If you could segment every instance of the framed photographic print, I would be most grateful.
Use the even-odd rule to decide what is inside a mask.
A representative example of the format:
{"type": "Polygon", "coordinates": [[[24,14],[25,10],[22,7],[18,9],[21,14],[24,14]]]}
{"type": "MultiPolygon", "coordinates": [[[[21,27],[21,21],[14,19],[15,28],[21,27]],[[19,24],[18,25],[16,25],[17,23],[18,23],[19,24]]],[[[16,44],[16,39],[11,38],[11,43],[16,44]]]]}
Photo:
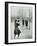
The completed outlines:
{"type": "Polygon", "coordinates": [[[13,44],[26,43],[35,43],[36,41],[36,3],[30,3],[18,2],[5,2],[5,44],[13,44]]]}

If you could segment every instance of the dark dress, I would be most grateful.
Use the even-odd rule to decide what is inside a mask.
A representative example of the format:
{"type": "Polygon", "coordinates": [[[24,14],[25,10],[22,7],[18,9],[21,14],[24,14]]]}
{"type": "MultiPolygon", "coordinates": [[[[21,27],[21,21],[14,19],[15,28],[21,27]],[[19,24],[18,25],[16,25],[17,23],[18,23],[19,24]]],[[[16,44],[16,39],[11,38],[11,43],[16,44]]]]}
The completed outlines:
{"type": "Polygon", "coordinates": [[[18,27],[17,27],[14,32],[14,34],[19,36],[21,32],[18,27]]]}

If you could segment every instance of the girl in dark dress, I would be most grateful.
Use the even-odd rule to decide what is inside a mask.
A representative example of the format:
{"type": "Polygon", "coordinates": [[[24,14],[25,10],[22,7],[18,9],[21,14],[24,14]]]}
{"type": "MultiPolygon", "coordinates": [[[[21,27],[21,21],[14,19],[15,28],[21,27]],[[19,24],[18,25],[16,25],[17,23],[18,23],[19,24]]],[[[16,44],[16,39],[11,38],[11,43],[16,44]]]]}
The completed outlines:
{"type": "Polygon", "coordinates": [[[15,34],[14,39],[17,34],[18,36],[18,38],[21,32],[18,27],[19,25],[19,24],[15,22],[15,25],[14,36],[15,34]]]}

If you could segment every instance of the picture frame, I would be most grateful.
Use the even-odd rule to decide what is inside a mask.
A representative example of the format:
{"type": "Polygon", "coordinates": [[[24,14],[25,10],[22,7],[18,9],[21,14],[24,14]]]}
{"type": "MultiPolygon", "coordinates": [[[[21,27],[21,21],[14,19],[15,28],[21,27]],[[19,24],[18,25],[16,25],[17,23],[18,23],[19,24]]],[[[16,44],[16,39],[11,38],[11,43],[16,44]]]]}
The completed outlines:
{"type": "Polygon", "coordinates": [[[22,44],[22,43],[36,43],[36,3],[25,3],[25,2],[5,2],[5,44],[20,44],[21,43],[22,44]],[[18,26],[19,27],[19,29],[18,28],[16,28],[18,24],[19,25],[18,23],[19,23],[20,20],[20,24],[21,26],[18,26]],[[15,33],[15,32],[20,32],[20,33],[15,33]],[[13,21],[15,21],[13,24],[13,21]],[[23,23],[22,25],[21,23],[23,23]],[[21,18],[23,18],[21,19],[21,18]],[[30,18],[32,18],[30,19],[30,18]],[[24,20],[22,21],[22,20],[24,20]],[[25,34],[25,33],[27,33],[25,34]],[[19,35],[19,34],[21,34],[19,35]],[[20,19],[19,19],[20,18],[20,19]],[[14,23],[15,23],[15,24],[14,23]],[[17,23],[17,24],[16,24],[17,23]],[[31,25],[32,25],[32,26],[31,25]],[[15,28],[14,27],[15,27],[15,28]],[[15,34],[15,35],[14,34],[15,34]],[[17,35],[18,35],[18,36],[17,35]]]}

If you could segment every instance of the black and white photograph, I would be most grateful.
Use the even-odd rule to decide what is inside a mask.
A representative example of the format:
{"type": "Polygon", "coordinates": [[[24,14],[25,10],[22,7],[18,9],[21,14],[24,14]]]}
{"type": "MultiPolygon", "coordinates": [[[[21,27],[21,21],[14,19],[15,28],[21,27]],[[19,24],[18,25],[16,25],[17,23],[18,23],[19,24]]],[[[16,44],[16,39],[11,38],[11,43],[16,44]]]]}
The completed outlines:
{"type": "Polygon", "coordinates": [[[29,7],[17,6],[11,6],[11,39],[31,39],[32,37],[32,8],[30,7],[29,9],[29,7]]]}
{"type": "MultiPolygon", "coordinates": [[[[35,4],[31,4],[27,3],[28,4],[24,3],[8,3],[8,9],[5,9],[9,12],[7,13],[8,15],[8,38],[7,36],[8,40],[7,38],[9,44],[10,43],[15,43],[18,42],[16,43],[23,42],[35,42],[35,15],[36,17],[35,12],[35,4]]],[[[7,32],[6,31],[6,33],[7,33],[7,32]]]]}

